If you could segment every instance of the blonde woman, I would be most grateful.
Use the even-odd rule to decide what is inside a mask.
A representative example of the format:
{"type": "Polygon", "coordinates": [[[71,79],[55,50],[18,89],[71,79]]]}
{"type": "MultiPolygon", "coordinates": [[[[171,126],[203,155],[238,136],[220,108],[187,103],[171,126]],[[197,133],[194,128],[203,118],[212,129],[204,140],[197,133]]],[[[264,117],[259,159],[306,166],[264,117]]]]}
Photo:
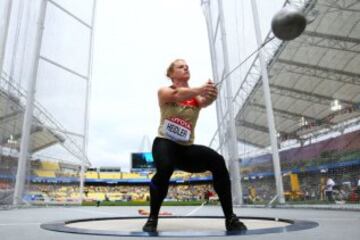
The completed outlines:
{"type": "Polygon", "coordinates": [[[159,89],[158,94],[158,101],[161,113],[160,124],[158,130],[158,134],[153,143],[152,152],[156,168],[156,172],[150,183],[150,213],[147,221],[143,228],[145,232],[157,232],[158,217],[161,205],[168,192],[169,182],[172,173],[176,169],[192,173],[198,173],[208,171],[212,172],[214,188],[218,195],[225,217],[225,222],[226,230],[231,231],[243,231],[247,229],[245,225],[239,221],[233,211],[230,179],[223,157],[215,151],[208,147],[194,144],[194,132],[200,109],[208,106],[216,100],[217,96],[217,89],[213,82],[209,81],[199,87],[190,87],[188,83],[190,78],[190,74],[189,67],[185,61],[180,58],[171,63],[167,70],[167,75],[171,81],[171,85],[159,89]]]}

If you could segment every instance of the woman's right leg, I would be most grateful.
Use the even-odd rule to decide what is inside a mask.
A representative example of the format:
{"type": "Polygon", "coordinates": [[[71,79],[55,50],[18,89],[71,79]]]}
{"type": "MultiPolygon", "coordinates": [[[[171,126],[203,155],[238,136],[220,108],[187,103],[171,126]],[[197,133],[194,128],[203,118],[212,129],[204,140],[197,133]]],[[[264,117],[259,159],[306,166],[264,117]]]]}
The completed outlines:
{"type": "Polygon", "coordinates": [[[176,151],[176,144],[167,139],[155,138],[153,145],[152,152],[156,168],[156,172],[151,180],[150,185],[150,216],[158,216],[160,209],[162,203],[167,194],[169,185],[170,178],[174,170],[174,154],[176,151]]]}
{"type": "Polygon", "coordinates": [[[152,152],[156,168],[156,172],[151,180],[150,185],[150,213],[148,221],[143,228],[144,231],[149,232],[155,232],[157,227],[157,220],[159,213],[161,205],[163,201],[167,194],[169,185],[170,178],[174,170],[174,164],[176,153],[176,144],[167,139],[155,138],[153,145],[152,152]]]}

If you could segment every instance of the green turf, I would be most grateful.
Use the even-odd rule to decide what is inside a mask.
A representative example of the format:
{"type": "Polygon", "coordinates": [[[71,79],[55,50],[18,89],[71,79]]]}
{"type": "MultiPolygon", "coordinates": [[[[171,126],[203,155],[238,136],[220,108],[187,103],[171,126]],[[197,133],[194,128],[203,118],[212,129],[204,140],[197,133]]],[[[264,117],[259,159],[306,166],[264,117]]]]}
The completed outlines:
{"type": "MultiPolygon", "coordinates": [[[[141,201],[130,201],[126,202],[118,201],[115,202],[111,201],[101,201],[100,204],[100,206],[149,206],[149,202],[141,201]]],[[[200,201],[166,201],[164,202],[163,202],[162,206],[198,206],[202,204],[204,202],[200,201]]],[[[82,206],[96,206],[97,203],[94,201],[90,202],[84,202],[83,201],[82,206]]]]}

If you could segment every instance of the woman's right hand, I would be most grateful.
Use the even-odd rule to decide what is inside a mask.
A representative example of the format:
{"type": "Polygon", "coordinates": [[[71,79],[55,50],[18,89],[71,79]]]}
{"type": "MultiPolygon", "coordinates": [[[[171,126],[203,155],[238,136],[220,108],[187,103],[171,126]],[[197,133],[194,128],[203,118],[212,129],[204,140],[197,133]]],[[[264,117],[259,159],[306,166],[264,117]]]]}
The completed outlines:
{"type": "Polygon", "coordinates": [[[217,89],[215,85],[212,81],[208,80],[205,84],[200,87],[202,91],[200,95],[206,98],[211,99],[215,99],[217,96],[217,89]]]}

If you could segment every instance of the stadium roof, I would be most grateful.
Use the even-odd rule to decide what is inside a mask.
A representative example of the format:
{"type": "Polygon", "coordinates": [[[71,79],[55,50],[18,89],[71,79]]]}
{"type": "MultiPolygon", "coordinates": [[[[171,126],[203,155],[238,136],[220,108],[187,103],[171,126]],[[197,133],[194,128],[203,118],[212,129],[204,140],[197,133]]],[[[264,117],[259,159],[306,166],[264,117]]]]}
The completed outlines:
{"type": "MultiPolygon", "coordinates": [[[[292,41],[280,43],[269,62],[268,68],[270,89],[271,93],[275,123],[279,138],[283,141],[294,139],[301,141],[315,135],[336,129],[343,129],[352,124],[359,124],[360,118],[360,1],[354,0],[333,1],[323,0],[309,1],[304,10],[308,18],[313,18],[313,22],[308,25],[304,33],[298,38],[292,41]]],[[[270,145],[265,104],[264,101],[261,77],[257,76],[257,80],[247,98],[236,115],[236,124],[239,141],[262,148],[270,145]]],[[[252,71],[257,68],[254,63],[252,71]]],[[[244,82],[250,79],[249,74],[244,82]]]]}
{"type": "MultiPolygon", "coordinates": [[[[0,129],[2,133],[1,145],[4,147],[15,148],[19,150],[24,113],[25,109],[19,98],[15,96],[8,93],[2,89],[0,89],[0,129]]],[[[30,150],[33,153],[43,149],[57,143],[64,141],[64,138],[53,132],[44,127],[44,123],[40,122],[34,115],[34,123],[31,129],[30,150]]]]}
{"type": "MultiPolygon", "coordinates": [[[[84,161],[86,165],[90,166],[91,165],[87,157],[83,152],[83,149],[76,143],[72,137],[75,134],[68,131],[49,114],[39,103],[35,102],[33,113],[33,123],[31,129],[29,153],[33,154],[57,144],[60,144],[63,149],[79,160],[84,161]]],[[[15,149],[20,150],[20,145],[26,101],[26,93],[21,87],[13,85],[7,78],[4,72],[0,80],[0,126],[1,136],[0,141],[1,146],[10,149],[15,149]]]]}

